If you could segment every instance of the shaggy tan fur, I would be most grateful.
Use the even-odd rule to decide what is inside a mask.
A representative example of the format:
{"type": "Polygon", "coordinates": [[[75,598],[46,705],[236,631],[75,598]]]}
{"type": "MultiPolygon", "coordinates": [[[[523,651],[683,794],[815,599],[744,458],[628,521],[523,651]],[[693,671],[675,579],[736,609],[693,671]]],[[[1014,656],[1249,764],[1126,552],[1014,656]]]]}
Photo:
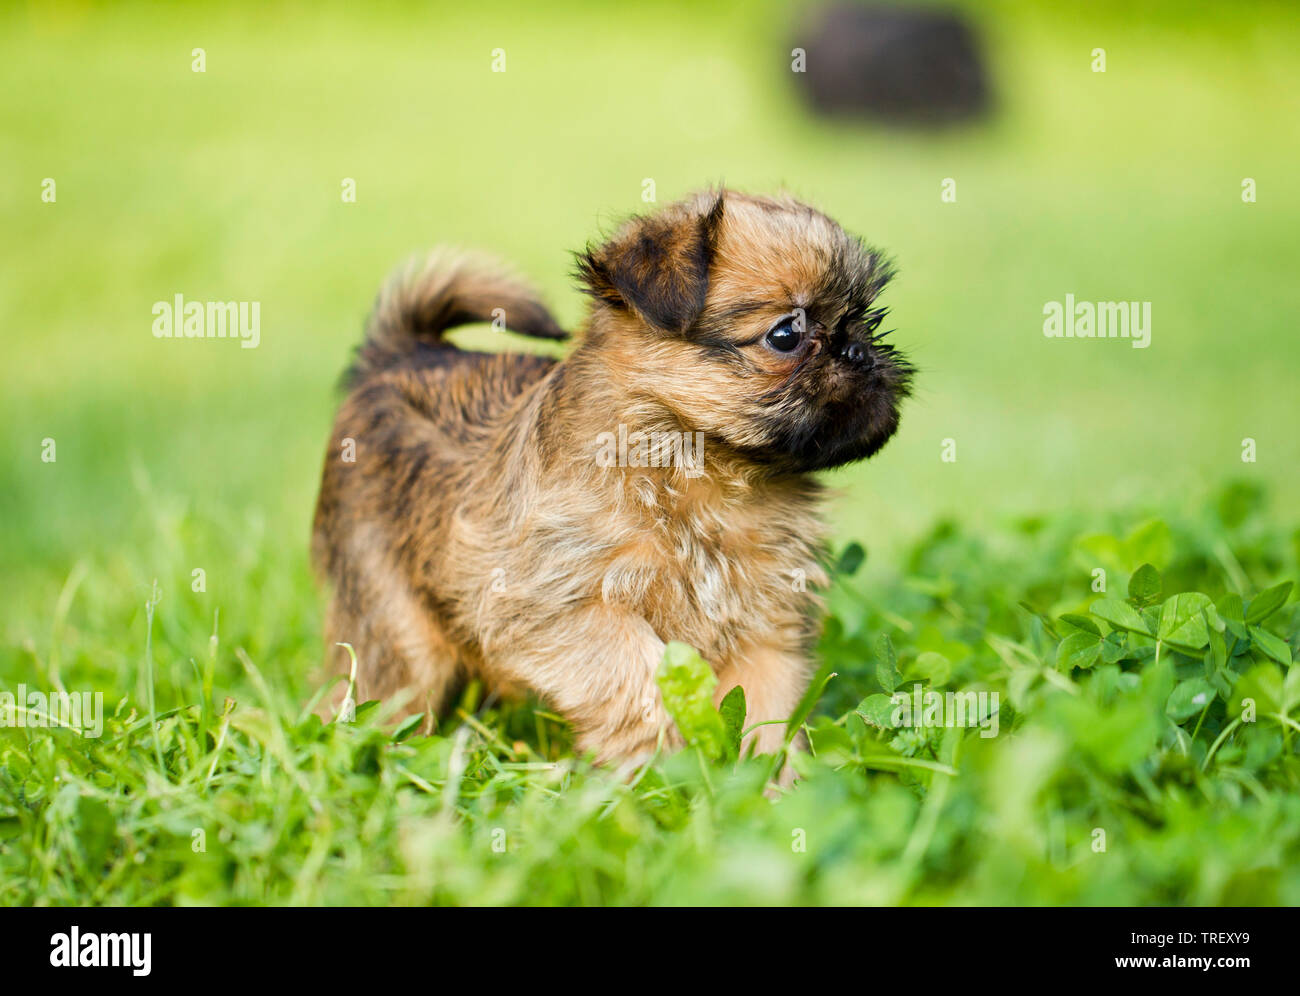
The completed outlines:
{"type": "MultiPolygon", "coordinates": [[[[380,297],[329,444],[315,523],[313,558],[332,585],[327,639],[353,644],[359,657],[358,701],[410,693],[417,708],[443,709],[461,681],[472,676],[501,689],[532,689],[573,723],[579,748],[605,760],[641,755],[676,736],[654,679],[667,640],[696,646],[718,671],[718,700],[737,683],[745,688],[750,724],[788,718],[809,680],[809,649],[819,630],[817,590],[827,582],[816,470],[869,456],[892,435],[910,370],[875,333],[874,298],[889,277],[889,267],[827,217],[795,201],[710,191],[623,225],[609,240],[578,255],[578,274],[593,302],[578,345],[562,363],[533,356],[465,352],[440,339],[444,328],[501,317],[515,331],[556,339],[564,334],[528,287],[481,260],[439,253],[391,280],[380,297]],[[699,433],[679,448],[673,435],[638,437],[635,433],[699,433]]],[[[767,724],[748,737],[759,752],[779,749],[784,729],[767,724]]]]}

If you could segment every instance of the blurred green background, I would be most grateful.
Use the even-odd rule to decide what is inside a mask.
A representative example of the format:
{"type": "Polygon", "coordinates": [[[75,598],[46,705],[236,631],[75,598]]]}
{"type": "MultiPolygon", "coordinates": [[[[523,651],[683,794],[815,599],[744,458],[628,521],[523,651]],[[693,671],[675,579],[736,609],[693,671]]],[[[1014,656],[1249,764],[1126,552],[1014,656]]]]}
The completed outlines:
{"type": "MultiPolygon", "coordinates": [[[[642,180],[654,179],[660,204],[715,181],[754,191],[791,190],[896,257],[901,274],[887,295],[898,342],[921,369],[899,436],[875,461],[835,475],[837,533],[867,545],[870,570],[888,572],[891,552],[947,513],[980,530],[1019,515],[1181,510],[1235,476],[1259,479],[1285,505],[1295,495],[1300,232],[1300,17],[1289,4],[1095,3],[1084,13],[1024,2],[968,5],[989,57],[997,105],[987,121],[937,131],[817,121],[792,89],[790,50],[803,6],[739,3],[340,5],[15,5],[0,13],[0,321],[4,366],[0,541],[5,597],[0,619],[7,675],[49,672],[70,660],[106,681],[140,657],[140,608],[155,577],[164,591],[162,646],[173,606],[191,599],[200,618],[219,605],[243,644],[292,681],[307,675],[320,614],[306,571],[309,524],[339,377],[382,277],[409,252],[440,242],[485,248],[510,258],[541,285],[563,322],[578,324],[584,307],[569,278],[570,252],[641,204],[642,180]],[[1043,338],[1042,306],[1069,293],[1079,299],[1152,301],[1153,345],[1043,338]],[[153,301],[260,300],[261,348],[214,340],[157,340],[150,334],[153,301]],[[189,592],[193,567],[207,570],[205,597],[189,592]],[[1257,440],[1258,463],[1242,464],[1242,438],[1257,440]],[[1257,180],[1258,203],[1241,202],[1242,178],[1257,180]],[[1093,48],[1107,49],[1107,72],[1090,71],[1093,48]],[[956,179],[957,203],[941,203],[940,183],[956,179]],[[490,72],[492,49],[506,50],[507,72],[490,72]],[[57,463],[40,461],[44,438],[57,440],[57,463]],[[57,180],[57,202],[41,202],[43,178],[57,180]],[[206,73],[191,72],[191,49],[206,50],[206,73]],[[957,462],[940,461],[943,439],[957,440],[957,462]],[[341,201],[343,178],[356,179],[357,203],[341,201]]],[[[535,346],[470,329],[459,340],[495,348],[535,346]]]]}

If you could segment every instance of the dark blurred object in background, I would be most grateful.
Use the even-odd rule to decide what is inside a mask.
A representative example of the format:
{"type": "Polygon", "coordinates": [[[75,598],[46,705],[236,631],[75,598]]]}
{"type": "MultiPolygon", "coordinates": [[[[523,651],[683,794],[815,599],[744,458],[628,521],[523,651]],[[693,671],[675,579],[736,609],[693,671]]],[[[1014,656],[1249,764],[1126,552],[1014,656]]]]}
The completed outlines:
{"type": "Polygon", "coordinates": [[[794,68],[798,70],[798,48],[807,53],[803,72],[795,72],[793,76],[816,110],[825,114],[867,116],[902,122],[944,122],[979,116],[988,106],[989,96],[984,63],[974,32],[959,13],[937,9],[912,9],[839,3],[817,8],[794,42],[794,68]]]}

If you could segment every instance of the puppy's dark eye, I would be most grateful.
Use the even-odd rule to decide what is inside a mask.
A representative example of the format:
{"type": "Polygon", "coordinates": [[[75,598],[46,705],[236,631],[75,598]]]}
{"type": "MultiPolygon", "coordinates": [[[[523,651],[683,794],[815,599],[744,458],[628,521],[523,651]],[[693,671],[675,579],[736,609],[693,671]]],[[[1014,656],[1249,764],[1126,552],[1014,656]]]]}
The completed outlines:
{"type": "Polygon", "coordinates": [[[788,316],[782,320],[767,333],[766,342],[768,346],[778,352],[787,353],[797,348],[803,339],[803,324],[798,316],[788,316]]]}

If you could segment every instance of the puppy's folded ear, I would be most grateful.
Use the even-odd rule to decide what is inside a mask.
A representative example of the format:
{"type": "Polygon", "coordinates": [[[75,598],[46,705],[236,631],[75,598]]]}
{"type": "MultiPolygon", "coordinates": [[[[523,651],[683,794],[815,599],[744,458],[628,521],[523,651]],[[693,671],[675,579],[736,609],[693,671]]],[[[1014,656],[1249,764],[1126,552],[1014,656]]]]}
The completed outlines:
{"type": "Polygon", "coordinates": [[[631,309],[650,325],[669,333],[684,333],[698,317],[705,304],[710,266],[724,210],[724,194],[721,190],[651,216],[632,218],[607,242],[577,255],[578,275],[587,293],[613,307],[631,309]]]}

